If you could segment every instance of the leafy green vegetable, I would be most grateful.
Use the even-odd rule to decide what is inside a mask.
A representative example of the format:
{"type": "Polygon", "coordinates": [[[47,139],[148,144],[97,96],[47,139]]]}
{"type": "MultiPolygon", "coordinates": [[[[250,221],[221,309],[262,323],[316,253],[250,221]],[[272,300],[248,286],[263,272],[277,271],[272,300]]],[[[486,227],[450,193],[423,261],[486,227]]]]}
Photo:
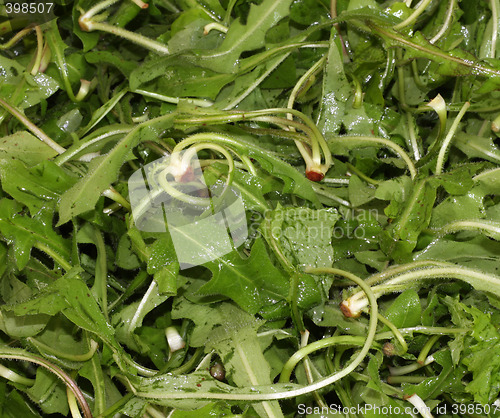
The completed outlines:
{"type": "Polygon", "coordinates": [[[390,416],[497,417],[500,392],[500,149],[500,45],[498,39],[499,1],[265,0],[105,0],[55,0],[53,18],[11,15],[6,1],[0,7],[0,416],[4,417],[78,416],[91,417],[381,417],[390,416]],[[191,247],[198,255],[198,265],[184,265],[191,247]],[[188,234],[190,248],[177,245],[179,234],[188,234]],[[224,248],[228,250],[218,258],[202,258],[224,248]]]}

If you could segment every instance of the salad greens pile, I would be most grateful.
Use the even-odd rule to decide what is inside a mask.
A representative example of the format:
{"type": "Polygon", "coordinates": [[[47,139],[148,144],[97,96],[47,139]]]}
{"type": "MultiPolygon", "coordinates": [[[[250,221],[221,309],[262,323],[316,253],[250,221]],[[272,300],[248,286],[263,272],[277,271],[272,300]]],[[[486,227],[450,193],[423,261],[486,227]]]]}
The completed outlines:
{"type": "MultiPolygon", "coordinates": [[[[8,13],[8,1],[0,7],[0,376],[0,415],[4,417],[79,416],[90,417],[369,417],[500,417],[500,148],[499,0],[149,0],[54,0],[53,18],[8,13]],[[182,270],[169,232],[143,232],[133,220],[128,179],[145,166],[183,149],[197,153],[207,185],[227,184],[243,198],[249,233],[244,244],[221,258],[182,270]]],[[[189,166],[176,179],[189,182],[189,166]]]]}

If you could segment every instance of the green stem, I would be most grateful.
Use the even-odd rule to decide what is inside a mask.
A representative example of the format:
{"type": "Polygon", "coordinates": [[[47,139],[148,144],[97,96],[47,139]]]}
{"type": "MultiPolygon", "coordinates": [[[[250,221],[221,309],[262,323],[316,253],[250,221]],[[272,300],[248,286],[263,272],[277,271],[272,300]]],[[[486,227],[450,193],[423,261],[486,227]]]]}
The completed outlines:
{"type": "MultiPolygon", "coordinates": [[[[397,331],[403,335],[412,335],[414,332],[433,335],[433,334],[446,335],[451,335],[471,332],[471,329],[461,328],[437,327],[416,326],[418,327],[401,328],[397,331]]],[[[376,334],[375,340],[382,340],[390,338],[394,335],[392,331],[387,331],[376,334]]]]}
{"type": "Polygon", "coordinates": [[[35,346],[39,350],[54,356],[68,360],[78,362],[83,362],[91,359],[95,353],[99,345],[96,341],[90,340],[91,345],[89,351],[83,354],[72,354],[54,349],[54,348],[32,337],[28,337],[27,340],[35,346]]]}
{"type": "Polygon", "coordinates": [[[347,201],[339,197],[333,193],[328,190],[330,189],[321,186],[317,184],[313,183],[312,186],[313,190],[319,195],[326,197],[338,203],[343,206],[348,208],[352,208],[352,205],[347,201]]]}
{"type": "Polygon", "coordinates": [[[60,368],[44,359],[27,353],[19,349],[4,347],[0,349],[0,358],[26,361],[37,364],[47,369],[61,379],[72,392],[76,398],[84,414],[84,418],[92,418],[92,413],[83,394],[74,380],[60,368]]]}
{"type": "Polygon", "coordinates": [[[377,145],[381,145],[392,150],[397,154],[404,160],[408,167],[412,179],[416,177],[417,172],[415,166],[412,161],[407,154],[400,146],[389,140],[384,138],[364,136],[342,136],[328,139],[327,143],[349,143],[360,142],[364,145],[369,146],[377,145]]]}
{"type": "Polygon", "coordinates": [[[455,265],[451,263],[445,262],[440,262],[432,260],[422,260],[406,264],[393,266],[386,269],[369,277],[364,281],[371,286],[389,279],[401,273],[425,267],[454,267],[455,265]]]}
{"type": "Polygon", "coordinates": [[[39,25],[35,25],[35,29],[37,40],[37,50],[34,64],[31,71],[31,75],[35,76],[38,73],[42,59],[43,53],[43,36],[42,31],[39,25]]]}
{"type": "Polygon", "coordinates": [[[426,342],[419,355],[416,362],[423,365],[428,356],[428,355],[430,351],[434,345],[439,339],[442,336],[438,335],[434,335],[426,342]]]}
{"type": "Polygon", "coordinates": [[[79,22],[83,31],[91,31],[98,30],[116,35],[146,48],[160,55],[167,55],[170,53],[168,47],[164,44],[141,35],[116,26],[101,22],[95,22],[91,20],[85,20],[81,16],[79,22]]]}
{"type": "Polygon", "coordinates": [[[109,198],[119,204],[123,207],[130,211],[131,210],[131,206],[129,202],[115,189],[111,186],[109,188],[102,193],[102,195],[109,198]]]}
{"type": "Polygon", "coordinates": [[[89,19],[101,11],[109,7],[115,3],[119,1],[120,0],[105,0],[95,5],[81,16],[81,18],[85,19],[89,19]]]}
{"type": "Polygon", "coordinates": [[[441,174],[443,167],[444,163],[444,159],[449,145],[456,131],[461,120],[470,106],[470,102],[466,102],[453,122],[452,126],[451,126],[449,131],[444,140],[438,155],[436,166],[436,174],[441,174]]]}
{"type": "Polygon", "coordinates": [[[495,59],[496,53],[496,48],[498,33],[498,7],[497,0],[490,0],[492,15],[491,19],[492,25],[491,47],[490,52],[490,58],[491,58],[495,59]]]}
{"type": "Polygon", "coordinates": [[[29,26],[19,32],[6,42],[2,44],[0,44],[0,50],[8,49],[14,45],[18,42],[25,36],[31,32],[35,27],[35,25],[29,25],[29,26]]]}
{"type": "Polygon", "coordinates": [[[295,367],[303,358],[316,351],[332,346],[338,345],[361,346],[365,343],[365,338],[358,336],[333,336],[331,337],[325,338],[309,344],[294,353],[283,366],[279,381],[280,383],[284,383],[290,381],[291,374],[295,367]]]}
{"type": "Polygon", "coordinates": [[[67,400],[70,410],[72,418],[81,418],[81,416],[76,399],[76,398],[72,392],[69,387],[66,387],[67,400]]]}
{"type": "Polygon", "coordinates": [[[390,321],[380,314],[379,313],[378,319],[381,323],[385,324],[391,331],[400,344],[402,348],[402,352],[399,354],[403,354],[407,352],[408,348],[407,344],[404,338],[396,326],[390,321]]]}
{"type": "Polygon", "coordinates": [[[443,24],[438,32],[429,42],[432,44],[436,43],[439,39],[443,36],[450,26],[450,25],[452,18],[456,0],[450,0],[446,15],[445,20],[443,24]]]}
{"type": "Polygon", "coordinates": [[[191,104],[195,106],[204,107],[209,107],[213,105],[213,102],[208,100],[203,99],[191,98],[187,98],[168,96],[140,89],[137,89],[131,92],[135,93],[140,94],[144,96],[154,98],[158,100],[163,101],[167,103],[177,104],[182,101],[191,104]]]}
{"type": "Polygon", "coordinates": [[[12,382],[23,385],[28,386],[33,386],[35,382],[35,379],[27,378],[18,374],[10,369],[0,364],[0,376],[12,382]]]}
{"type": "Polygon", "coordinates": [[[67,150],[55,142],[46,134],[39,128],[28,119],[23,113],[0,98],[0,105],[17,119],[30,131],[43,142],[50,147],[59,154],[61,154],[67,150]]]}
{"type": "Polygon", "coordinates": [[[387,379],[387,383],[392,384],[399,384],[403,383],[414,384],[418,384],[422,382],[428,378],[429,377],[423,376],[388,376],[387,379]]]}
{"type": "Polygon", "coordinates": [[[396,31],[410,25],[414,23],[420,15],[421,15],[432,0],[423,0],[420,4],[420,6],[416,8],[410,16],[402,22],[401,22],[393,27],[396,31]]]}
{"type": "Polygon", "coordinates": [[[84,138],[81,140],[82,144],[75,147],[72,146],[55,158],[54,161],[56,164],[60,166],[64,163],[72,159],[76,155],[81,153],[87,148],[99,142],[107,139],[112,136],[118,135],[125,134],[129,132],[134,128],[130,127],[125,128],[116,126],[109,130],[111,128],[109,127],[102,128],[92,133],[89,138],[84,138]],[[103,132],[102,134],[98,132],[103,132]]]}
{"type": "MultiPolygon", "coordinates": [[[[471,285],[477,290],[495,294],[500,297],[500,277],[491,275],[478,271],[463,267],[431,267],[419,270],[407,272],[390,279],[380,285],[374,286],[371,289],[377,297],[398,290],[411,287],[417,285],[419,281],[438,279],[449,279],[454,278],[465,282],[471,285]]],[[[346,300],[342,303],[345,308],[355,316],[359,314],[368,304],[368,300],[361,291],[346,300]]]]}
{"type": "Polygon", "coordinates": [[[484,220],[479,221],[475,220],[464,220],[451,223],[441,228],[439,232],[440,235],[444,235],[461,231],[465,230],[476,231],[481,231],[485,233],[485,234],[498,240],[500,236],[500,222],[484,220]]]}
{"type": "Polygon", "coordinates": [[[203,355],[204,350],[202,346],[196,349],[191,358],[179,367],[175,369],[168,372],[174,375],[180,375],[185,374],[194,369],[202,355],[203,355]]]}
{"type": "Polygon", "coordinates": [[[370,184],[376,185],[380,184],[380,181],[375,180],[371,178],[366,175],[360,170],[350,163],[346,163],[347,168],[363,180],[370,184]]]}
{"type": "Polygon", "coordinates": [[[46,244],[39,241],[36,241],[34,244],[35,247],[48,255],[63,268],[67,273],[70,269],[71,271],[72,266],[68,261],[59,254],[56,252],[46,244]]]}
{"type": "Polygon", "coordinates": [[[96,292],[99,296],[102,311],[107,321],[109,322],[107,295],[107,260],[105,244],[102,234],[95,226],[93,229],[93,236],[97,251],[97,257],[95,269],[95,276],[94,285],[96,292]]]}

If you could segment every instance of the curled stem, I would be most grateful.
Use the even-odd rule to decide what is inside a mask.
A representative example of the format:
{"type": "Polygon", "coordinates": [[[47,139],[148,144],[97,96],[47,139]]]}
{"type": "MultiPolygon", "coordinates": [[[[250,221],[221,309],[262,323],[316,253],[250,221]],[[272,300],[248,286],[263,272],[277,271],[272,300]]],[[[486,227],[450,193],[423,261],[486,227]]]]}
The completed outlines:
{"type": "Polygon", "coordinates": [[[57,366],[40,357],[34,356],[18,349],[3,347],[0,350],[0,358],[27,361],[44,367],[61,379],[74,395],[82,410],[85,418],[92,418],[92,414],[88,404],[83,394],[74,380],[70,376],[57,366]]]}
{"type": "Polygon", "coordinates": [[[240,393],[188,392],[175,391],[169,392],[162,391],[161,393],[149,391],[145,392],[134,391],[136,395],[143,398],[166,399],[174,399],[178,398],[189,399],[215,399],[236,400],[259,401],[282,399],[291,398],[303,395],[317,391],[336,382],[354,371],[365,358],[373,344],[377,326],[378,306],[374,295],[369,286],[366,285],[362,279],[348,272],[332,268],[311,268],[306,270],[306,273],[313,274],[336,274],[347,278],[353,281],[365,291],[367,297],[370,301],[371,309],[367,335],[364,345],[349,365],[325,378],[308,385],[297,388],[291,388],[280,391],[274,391],[270,393],[256,393],[259,389],[255,387],[251,388],[253,393],[240,393]]]}
{"type": "Polygon", "coordinates": [[[342,143],[355,142],[359,142],[367,146],[377,145],[381,145],[392,150],[397,154],[404,160],[408,167],[412,179],[416,177],[417,171],[412,161],[408,155],[400,146],[389,140],[384,138],[364,136],[342,136],[329,139],[327,143],[333,143],[338,142],[342,143]]]}
{"type": "Polygon", "coordinates": [[[334,336],[322,339],[309,344],[295,352],[288,360],[283,367],[280,377],[279,382],[284,383],[289,381],[292,372],[295,367],[303,358],[316,351],[336,345],[361,346],[365,343],[365,338],[360,336],[334,336]]]}
{"type": "Polygon", "coordinates": [[[87,353],[79,354],[72,354],[65,352],[58,351],[42,342],[37,340],[31,336],[26,339],[35,346],[39,350],[58,357],[68,360],[72,361],[83,362],[91,359],[95,353],[99,345],[96,341],[90,339],[90,348],[87,353]]]}

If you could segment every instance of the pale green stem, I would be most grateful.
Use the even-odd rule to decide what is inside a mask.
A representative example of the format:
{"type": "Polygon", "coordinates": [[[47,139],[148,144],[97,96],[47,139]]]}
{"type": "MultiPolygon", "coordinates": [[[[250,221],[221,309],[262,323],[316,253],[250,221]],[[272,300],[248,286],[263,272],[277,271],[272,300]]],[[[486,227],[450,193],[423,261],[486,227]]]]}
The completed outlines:
{"type": "MultiPolygon", "coordinates": [[[[445,33],[448,29],[450,25],[452,18],[456,0],[450,0],[449,7],[448,7],[444,23],[443,24],[438,32],[429,42],[433,44],[439,40],[445,33]]],[[[491,0],[494,1],[496,0],[491,0]]]]}
{"type": "Polygon", "coordinates": [[[405,400],[409,402],[417,409],[422,416],[424,418],[433,418],[433,416],[430,412],[430,409],[425,403],[417,394],[414,394],[405,400]]]}
{"type": "Polygon", "coordinates": [[[471,230],[473,231],[478,230],[483,231],[492,235],[493,236],[500,237],[500,222],[491,221],[485,220],[480,221],[472,220],[465,220],[451,223],[445,226],[439,231],[440,235],[444,235],[464,230],[471,230]]]}
{"type": "Polygon", "coordinates": [[[379,313],[378,319],[381,323],[385,324],[391,331],[400,344],[402,348],[402,354],[406,353],[408,351],[408,347],[406,342],[404,338],[396,326],[390,321],[380,314],[379,313]]]}
{"type": "Polygon", "coordinates": [[[70,148],[66,151],[58,156],[54,161],[59,166],[71,159],[72,157],[81,152],[86,148],[110,136],[128,133],[132,130],[132,127],[128,128],[118,128],[114,130],[104,133],[93,138],[89,140],[82,139],[83,144],[79,147],[74,149],[70,148]]]}
{"type": "Polygon", "coordinates": [[[425,362],[427,358],[430,351],[434,345],[439,339],[442,336],[438,335],[434,335],[427,341],[419,354],[418,358],[417,359],[417,363],[422,364],[422,366],[425,362]]]}
{"type": "Polygon", "coordinates": [[[88,352],[83,354],[72,354],[56,350],[50,346],[42,342],[37,340],[32,337],[28,337],[27,340],[35,346],[41,351],[57,357],[72,361],[83,362],[91,359],[95,353],[99,345],[96,341],[90,339],[90,348],[88,352]]]}
{"type": "Polygon", "coordinates": [[[37,49],[35,61],[33,67],[31,71],[31,75],[35,76],[38,73],[42,59],[43,53],[43,34],[41,29],[39,25],[36,25],[35,28],[37,40],[37,49]]]}
{"type": "Polygon", "coordinates": [[[431,355],[427,357],[423,363],[417,363],[419,362],[412,363],[406,366],[397,367],[393,367],[389,366],[388,368],[391,375],[394,376],[400,376],[408,374],[413,372],[435,361],[434,357],[431,355]]]}
{"type": "Polygon", "coordinates": [[[134,329],[137,328],[138,322],[140,319],[143,312],[146,307],[148,300],[153,292],[157,286],[156,280],[152,280],[150,285],[145,293],[142,298],[136,310],[134,315],[130,321],[128,325],[126,330],[127,334],[131,334],[134,329]]]}
{"type": "Polygon", "coordinates": [[[67,271],[71,270],[72,266],[70,263],[59,254],[55,251],[51,249],[48,245],[39,241],[36,241],[33,246],[42,251],[54,259],[54,261],[58,263],[63,269],[67,271]]]}
{"type": "Polygon", "coordinates": [[[289,381],[292,372],[298,363],[308,355],[314,352],[328,347],[337,345],[358,346],[362,346],[365,342],[365,338],[360,336],[347,336],[334,336],[322,339],[309,344],[295,352],[287,361],[283,367],[282,370],[279,381],[281,383],[285,383],[289,381]]]}
{"type": "Polygon", "coordinates": [[[436,174],[441,174],[443,168],[445,156],[448,149],[450,143],[456,131],[461,120],[470,106],[470,102],[465,102],[465,103],[457,116],[453,122],[451,127],[444,140],[439,152],[437,161],[436,166],[436,174]]]}
{"type": "Polygon", "coordinates": [[[312,187],[315,192],[316,193],[320,195],[328,198],[348,208],[352,208],[352,205],[347,201],[343,199],[332,193],[328,190],[313,182],[312,187]]]}
{"type": "MultiPolygon", "coordinates": [[[[293,89],[290,95],[287,105],[288,108],[292,109],[296,98],[303,86],[315,73],[319,71],[326,60],[326,56],[324,56],[319,60],[311,67],[305,72],[296,84],[293,89]]],[[[295,143],[307,166],[309,167],[317,165],[321,165],[321,157],[319,153],[319,147],[315,147],[313,142],[312,152],[313,150],[312,156],[309,152],[308,148],[304,144],[299,141],[295,140],[295,143]]],[[[288,120],[293,120],[293,116],[290,112],[286,115],[288,120]]],[[[288,129],[294,130],[294,128],[290,128],[288,129]]],[[[337,47],[334,44],[333,47],[337,47]]]]}
{"type": "Polygon", "coordinates": [[[345,142],[358,141],[363,142],[367,144],[379,144],[391,149],[403,159],[407,165],[412,179],[416,176],[417,172],[415,166],[410,158],[406,152],[398,145],[391,141],[384,138],[364,136],[340,136],[342,137],[331,138],[326,142],[345,142]]]}
{"type": "Polygon", "coordinates": [[[422,260],[406,264],[393,266],[381,272],[375,274],[367,278],[365,281],[368,285],[372,286],[373,285],[389,279],[401,273],[413,270],[424,267],[455,267],[455,265],[451,263],[445,262],[440,262],[432,260],[422,260]]]}
{"type": "Polygon", "coordinates": [[[398,30],[403,28],[414,23],[420,15],[421,15],[432,0],[424,0],[420,2],[420,3],[410,16],[402,22],[401,22],[393,27],[393,29],[398,30]]]}
{"type": "Polygon", "coordinates": [[[131,92],[136,93],[162,101],[174,104],[178,104],[181,100],[199,107],[209,107],[213,105],[213,102],[205,99],[186,98],[167,96],[157,93],[151,92],[141,89],[137,89],[131,92]]]}
{"type": "Polygon", "coordinates": [[[413,122],[413,118],[410,112],[405,112],[406,114],[407,121],[408,125],[409,139],[409,144],[414,156],[415,161],[418,161],[420,158],[420,154],[416,136],[413,122]]]}
{"type": "MultiPolygon", "coordinates": [[[[311,363],[308,357],[303,358],[303,365],[307,381],[310,385],[314,381],[312,373],[312,368],[311,363]]],[[[327,408],[328,406],[325,401],[321,394],[317,392],[313,392],[313,396],[316,402],[320,408],[326,407],[327,408]]],[[[301,342],[300,347],[302,348],[308,345],[308,339],[310,334],[308,330],[305,330],[301,336],[301,342]]]]}
{"type": "Polygon", "coordinates": [[[92,82],[87,80],[81,79],[80,82],[80,87],[78,92],[76,96],[75,97],[75,101],[79,102],[83,100],[86,97],[90,90],[92,85],[92,82]]]}
{"type": "Polygon", "coordinates": [[[115,189],[111,186],[110,187],[102,193],[102,195],[109,198],[128,210],[130,210],[131,206],[129,202],[115,189]]]}
{"type": "Polygon", "coordinates": [[[73,393],[68,386],[66,389],[68,403],[72,417],[73,418],[81,418],[81,416],[76,399],[73,393]]]}
{"type": "Polygon", "coordinates": [[[17,109],[6,102],[0,98],[0,105],[17,119],[40,140],[50,147],[59,154],[60,154],[67,150],[55,142],[44,132],[34,124],[22,113],[17,109]]]}
{"type": "MultiPolygon", "coordinates": [[[[470,269],[462,267],[433,267],[404,273],[397,276],[379,285],[371,287],[371,289],[377,298],[384,294],[391,293],[395,290],[399,289],[408,288],[422,280],[441,279],[458,279],[470,284],[478,290],[490,292],[496,295],[500,296],[500,277],[490,275],[470,269]]],[[[355,316],[359,314],[368,304],[368,300],[361,291],[341,303],[355,316]]]]}
{"type": "Polygon", "coordinates": [[[98,30],[110,33],[137,44],[146,48],[160,55],[167,55],[170,53],[168,47],[164,44],[144,36],[113,25],[101,22],[95,22],[91,20],[85,20],[80,17],[80,25],[84,31],[90,31],[98,30]]]}
{"type": "Polygon", "coordinates": [[[115,3],[119,1],[120,0],[107,0],[97,4],[90,9],[81,16],[80,19],[82,19],[86,20],[91,18],[98,13],[103,10],[107,8],[115,3]]]}
{"type": "Polygon", "coordinates": [[[341,184],[348,185],[350,180],[348,179],[350,178],[324,178],[323,181],[324,183],[341,184]]]}
{"type": "Polygon", "coordinates": [[[25,36],[31,32],[35,27],[34,25],[31,25],[20,31],[5,43],[4,44],[0,44],[0,50],[8,49],[14,45],[18,42],[25,36]]]}
{"type": "MultiPolygon", "coordinates": [[[[177,161],[178,152],[183,149],[182,142],[175,147],[169,165],[158,175],[158,184],[162,189],[173,197],[179,200],[196,205],[205,206],[211,206],[212,198],[203,198],[191,196],[184,193],[171,186],[169,181],[167,179],[167,174],[178,174],[173,171],[180,167],[182,169],[190,166],[189,160],[193,157],[195,153],[203,149],[210,149],[221,153],[226,159],[228,163],[228,174],[226,182],[225,190],[229,187],[232,182],[234,175],[234,161],[230,153],[220,145],[208,143],[200,143],[190,148],[185,154],[180,162],[177,161]]],[[[220,194],[223,195],[224,191],[220,194]]]]}
{"type": "Polygon", "coordinates": [[[212,30],[218,30],[219,32],[226,33],[228,32],[228,28],[222,24],[217,22],[213,22],[204,26],[204,30],[203,34],[206,35],[212,30]]]}
{"type": "Polygon", "coordinates": [[[392,384],[398,384],[405,383],[414,384],[418,384],[422,382],[428,378],[429,377],[423,376],[388,376],[387,379],[387,383],[392,384]]]}
{"type": "Polygon", "coordinates": [[[490,0],[491,9],[492,13],[491,22],[492,20],[492,26],[491,47],[490,58],[495,58],[496,54],[496,48],[498,33],[498,5],[497,0],[490,0]]]}
{"type": "Polygon", "coordinates": [[[20,384],[27,386],[33,386],[35,382],[35,379],[26,378],[26,377],[20,375],[8,368],[0,364],[0,376],[10,381],[15,383],[20,384]]]}
{"type": "MultiPolygon", "coordinates": [[[[470,332],[471,330],[464,328],[456,328],[438,327],[434,327],[418,326],[416,327],[402,328],[398,329],[399,333],[406,335],[406,334],[410,335],[416,332],[418,333],[434,335],[434,334],[445,335],[451,335],[470,332]]],[[[393,335],[392,331],[387,331],[376,334],[376,340],[382,340],[387,339],[392,337],[393,335]]]]}

